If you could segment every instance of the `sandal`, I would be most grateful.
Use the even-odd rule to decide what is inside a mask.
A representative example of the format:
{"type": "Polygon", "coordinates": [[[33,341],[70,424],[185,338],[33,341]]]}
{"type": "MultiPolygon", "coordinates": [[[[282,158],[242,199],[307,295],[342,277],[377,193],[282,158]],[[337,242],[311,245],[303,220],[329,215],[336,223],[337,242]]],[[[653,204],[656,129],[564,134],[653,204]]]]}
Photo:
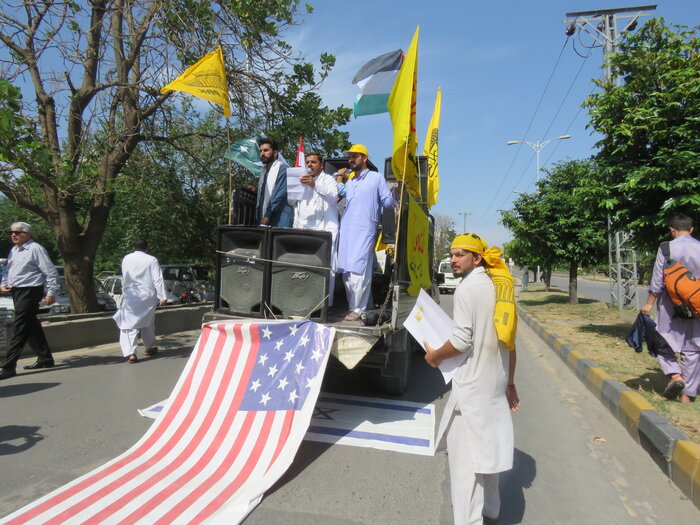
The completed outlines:
{"type": "Polygon", "coordinates": [[[146,356],[150,356],[155,355],[158,351],[158,347],[150,347],[152,348],[147,348],[144,353],[145,353],[146,356]]]}
{"type": "Polygon", "coordinates": [[[131,363],[135,363],[139,360],[138,359],[136,355],[137,354],[131,354],[128,359],[128,362],[131,363]]]}

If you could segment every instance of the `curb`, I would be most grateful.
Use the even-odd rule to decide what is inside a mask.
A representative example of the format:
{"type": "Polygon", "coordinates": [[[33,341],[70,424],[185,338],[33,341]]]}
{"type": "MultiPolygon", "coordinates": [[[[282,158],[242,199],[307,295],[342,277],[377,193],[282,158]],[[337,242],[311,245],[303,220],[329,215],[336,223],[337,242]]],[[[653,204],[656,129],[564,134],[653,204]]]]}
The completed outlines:
{"type": "Polygon", "coordinates": [[[583,383],[603,404],[650,456],[659,467],[694,504],[700,510],[700,445],[692,441],[681,431],[669,422],[645,400],[643,396],[614,379],[604,370],[598,367],[559,336],[546,328],[544,324],[518,306],[518,315],[569,367],[583,383]]]}

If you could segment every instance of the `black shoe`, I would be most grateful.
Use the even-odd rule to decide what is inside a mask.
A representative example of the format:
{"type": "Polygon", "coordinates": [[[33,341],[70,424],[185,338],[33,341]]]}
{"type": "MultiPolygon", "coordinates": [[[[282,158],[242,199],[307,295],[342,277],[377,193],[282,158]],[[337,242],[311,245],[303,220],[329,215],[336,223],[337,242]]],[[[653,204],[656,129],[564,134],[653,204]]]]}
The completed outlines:
{"type": "Polygon", "coordinates": [[[55,362],[53,360],[51,361],[43,361],[45,362],[36,361],[35,363],[22,367],[26,370],[33,370],[47,368],[52,368],[55,366],[55,362]]]}
{"type": "Polygon", "coordinates": [[[663,394],[667,399],[671,400],[676,399],[685,388],[685,383],[679,379],[675,381],[670,381],[665,389],[663,394]]]}
{"type": "Polygon", "coordinates": [[[13,369],[9,369],[4,368],[0,369],[0,380],[7,379],[16,376],[16,371],[13,369]]]}

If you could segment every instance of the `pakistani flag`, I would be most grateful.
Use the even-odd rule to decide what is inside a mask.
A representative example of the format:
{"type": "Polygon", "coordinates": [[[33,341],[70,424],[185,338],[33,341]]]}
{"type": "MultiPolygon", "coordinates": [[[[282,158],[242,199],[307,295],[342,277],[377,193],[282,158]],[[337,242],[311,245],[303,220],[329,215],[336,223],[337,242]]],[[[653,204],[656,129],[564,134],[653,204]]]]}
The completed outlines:
{"type": "Polygon", "coordinates": [[[403,60],[404,53],[401,49],[381,55],[367,62],[357,73],[353,79],[352,83],[357,84],[360,89],[360,93],[357,97],[354,104],[354,117],[388,112],[387,102],[403,60]]]}
{"type": "Polygon", "coordinates": [[[255,176],[259,176],[263,164],[260,160],[259,147],[255,137],[250,137],[239,140],[231,145],[225,157],[228,158],[252,172],[255,176]]]}

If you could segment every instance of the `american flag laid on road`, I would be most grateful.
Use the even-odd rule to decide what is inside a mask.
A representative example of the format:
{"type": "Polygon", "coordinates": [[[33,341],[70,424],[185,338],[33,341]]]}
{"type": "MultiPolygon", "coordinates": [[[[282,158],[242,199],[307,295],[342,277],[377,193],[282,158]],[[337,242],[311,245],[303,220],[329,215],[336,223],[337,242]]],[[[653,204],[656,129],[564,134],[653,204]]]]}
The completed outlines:
{"type": "Polygon", "coordinates": [[[207,323],[171,396],[166,410],[139,442],[122,455],[1,520],[2,524],[104,523],[108,524],[239,523],[257,504],[263,495],[289,467],[308,427],[320,388],[335,330],[309,321],[239,322],[207,323]]]}

